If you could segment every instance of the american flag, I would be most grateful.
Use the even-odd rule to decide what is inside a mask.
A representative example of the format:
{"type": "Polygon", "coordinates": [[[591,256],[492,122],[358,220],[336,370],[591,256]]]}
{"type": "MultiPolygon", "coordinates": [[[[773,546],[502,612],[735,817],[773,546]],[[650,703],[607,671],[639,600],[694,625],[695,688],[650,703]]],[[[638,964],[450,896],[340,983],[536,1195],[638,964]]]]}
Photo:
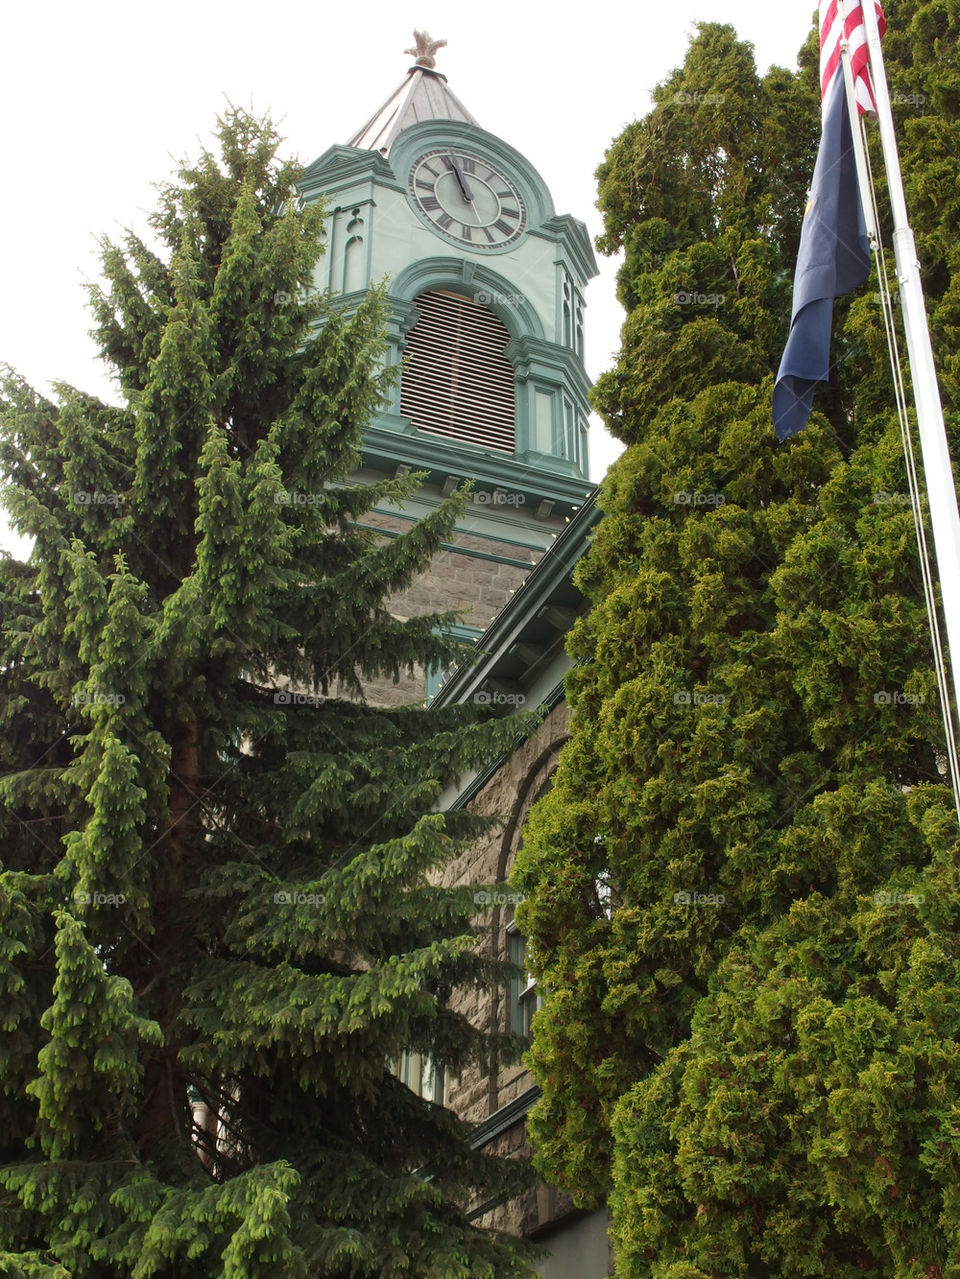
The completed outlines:
{"type": "MultiPolygon", "coordinates": [[[[840,48],[841,40],[847,38],[859,112],[875,114],[876,106],[869,74],[867,43],[860,0],[820,0],[819,11],[820,33],[820,75],[822,100],[825,108],[830,85],[839,68],[841,53],[840,48]]],[[[880,34],[884,34],[886,24],[879,0],[874,0],[880,34]]]]}

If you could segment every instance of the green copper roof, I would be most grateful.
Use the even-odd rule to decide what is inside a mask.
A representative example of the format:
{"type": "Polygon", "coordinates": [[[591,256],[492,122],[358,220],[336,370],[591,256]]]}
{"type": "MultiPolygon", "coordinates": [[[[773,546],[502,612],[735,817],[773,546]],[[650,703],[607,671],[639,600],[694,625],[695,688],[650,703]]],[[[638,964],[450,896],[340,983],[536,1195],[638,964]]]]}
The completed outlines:
{"type": "Polygon", "coordinates": [[[415,65],[409,71],[404,81],[366,124],[349,139],[348,146],[379,152],[386,157],[399,134],[411,126],[424,121],[439,120],[455,121],[478,126],[478,122],[448,87],[445,76],[431,68],[415,65]]]}

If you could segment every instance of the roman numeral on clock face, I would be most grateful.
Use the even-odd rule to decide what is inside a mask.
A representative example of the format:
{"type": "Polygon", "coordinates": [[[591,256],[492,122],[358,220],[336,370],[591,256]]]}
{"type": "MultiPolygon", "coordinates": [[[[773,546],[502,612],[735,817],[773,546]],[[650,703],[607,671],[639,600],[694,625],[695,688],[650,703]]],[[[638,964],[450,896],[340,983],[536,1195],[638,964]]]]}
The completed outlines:
{"type": "Polygon", "coordinates": [[[472,227],[468,224],[464,223],[462,225],[460,234],[466,242],[472,242],[472,227]]]}
{"type": "Polygon", "coordinates": [[[441,229],[446,230],[451,226],[453,219],[451,215],[445,212],[443,212],[436,220],[441,229]]]}
{"type": "Polygon", "coordinates": [[[476,171],[476,162],[472,157],[466,156],[460,156],[460,168],[466,173],[474,174],[476,171]]]}
{"type": "Polygon", "coordinates": [[[503,235],[509,236],[513,234],[513,229],[508,222],[501,218],[494,223],[494,228],[503,235]]]}
{"type": "Polygon", "coordinates": [[[430,183],[418,178],[415,184],[418,189],[428,192],[433,192],[433,185],[430,183]]]}
{"type": "Polygon", "coordinates": [[[432,195],[421,198],[421,203],[423,208],[428,211],[434,211],[440,209],[440,203],[438,199],[432,195]]]}
{"type": "Polygon", "coordinates": [[[515,208],[507,206],[501,206],[501,214],[503,218],[515,219],[519,218],[519,211],[515,208]]]}

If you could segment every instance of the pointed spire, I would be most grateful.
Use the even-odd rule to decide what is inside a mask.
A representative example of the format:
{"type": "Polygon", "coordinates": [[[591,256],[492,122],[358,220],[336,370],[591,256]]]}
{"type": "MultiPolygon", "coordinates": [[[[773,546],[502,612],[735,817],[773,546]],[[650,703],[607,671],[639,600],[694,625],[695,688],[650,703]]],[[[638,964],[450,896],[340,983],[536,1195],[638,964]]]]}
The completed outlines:
{"type": "Polygon", "coordinates": [[[479,126],[478,122],[448,87],[446,77],[435,69],[435,55],[438,49],[446,46],[446,40],[433,41],[427,32],[414,31],[415,46],[403,51],[416,57],[415,65],[410,68],[404,81],[363,127],[349,139],[348,146],[377,151],[386,157],[400,132],[424,120],[452,120],[479,126]]]}

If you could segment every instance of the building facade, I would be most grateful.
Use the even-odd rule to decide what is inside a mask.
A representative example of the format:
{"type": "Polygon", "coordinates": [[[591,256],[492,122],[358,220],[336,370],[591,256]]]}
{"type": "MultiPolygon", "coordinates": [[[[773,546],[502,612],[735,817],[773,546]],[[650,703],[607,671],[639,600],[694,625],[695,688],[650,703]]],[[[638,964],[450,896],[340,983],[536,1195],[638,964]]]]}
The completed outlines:
{"type": "MultiPolygon", "coordinates": [[[[454,609],[462,615],[455,633],[477,645],[478,657],[454,672],[420,671],[403,682],[367,686],[367,697],[383,704],[476,700],[550,709],[541,726],[510,755],[443,798],[445,808],[465,804],[501,819],[503,825],[447,869],[448,882],[488,884],[508,877],[528,808],[547,789],[566,731],[564,636],[584,605],[571,577],[597,518],[587,460],[588,380],[583,366],[584,290],[597,269],[584,223],[556,211],[545,183],[530,161],[504,140],[484,130],[433,65],[438,44],[417,32],[414,64],[399,87],[345,145],[332,145],[306,170],[300,187],[303,201],[323,200],[327,217],[315,286],[354,306],[372,285],[383,285],[389,310],[387,363],[401,367],[389,402],[366,430],[358,481],[371,484],[398,472],[424,474],[412,499],[374,508],[365,523],[389,538],[423,518],[465,480],[473,484],[471,502],[429,571],[390,602],[397,617],[454,609]]],[[[523,1065],[506,1063],[490,1074],[443,1079],[429,1062],[408,1053],[396,1068],[410,1088],[447,1105],[475,1126],[475,1145],[511,1155],[525,1149],[525,1117],[538,1092],[523,1065]]],[[[542,1186],[513,1202],[474,1205],[478,1223],[536,1238],[549,1250],[540,1272],[550,1279],[598,1279],[610,1272],[605,1213],[579,1214],[552,1187],[542,1186]]],[[[528,1034],[538,995],[530,980],[518,978],[509,989],[490,991],[462,1008],[477,1023],[528,1034]]],[[[510,897],[483,902],[490,952],[523,963],[523,938],[515,928],[510,897]]]]}

